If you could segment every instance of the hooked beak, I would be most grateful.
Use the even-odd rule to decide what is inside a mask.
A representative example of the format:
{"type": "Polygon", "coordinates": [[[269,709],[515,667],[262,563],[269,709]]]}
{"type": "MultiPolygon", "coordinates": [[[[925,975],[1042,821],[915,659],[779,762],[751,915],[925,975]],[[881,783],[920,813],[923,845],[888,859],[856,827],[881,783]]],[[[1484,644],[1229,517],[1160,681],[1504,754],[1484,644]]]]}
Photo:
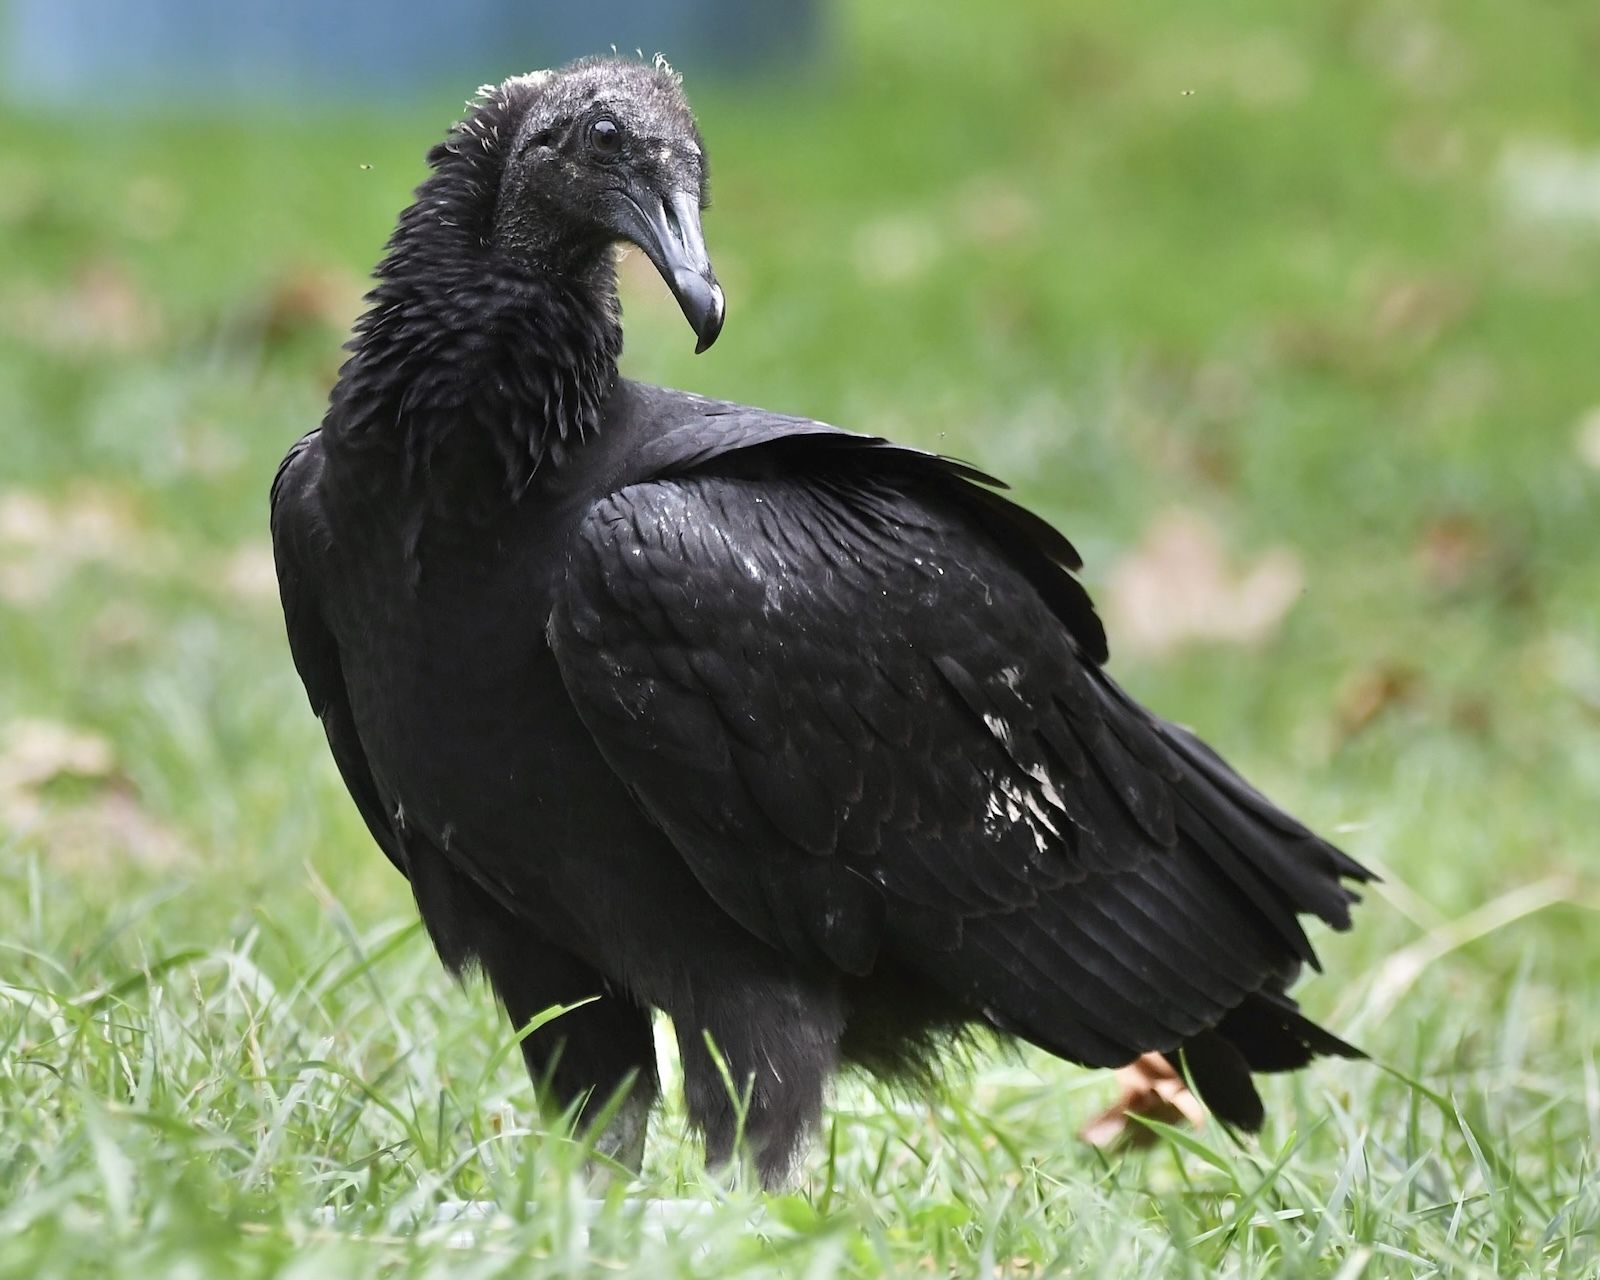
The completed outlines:
{"type": "Polygon", "coordinates": [[[702,353],[714,343],[721,330],[725,312],[724,295],[712,269],[704,243],[697,195],[689,192],[676,192],[664,199],[646,188],[637,194],[625,192],[629,226],[626,236],[645,252],[673,293],[697,338],[696,354],[702,353]]]}

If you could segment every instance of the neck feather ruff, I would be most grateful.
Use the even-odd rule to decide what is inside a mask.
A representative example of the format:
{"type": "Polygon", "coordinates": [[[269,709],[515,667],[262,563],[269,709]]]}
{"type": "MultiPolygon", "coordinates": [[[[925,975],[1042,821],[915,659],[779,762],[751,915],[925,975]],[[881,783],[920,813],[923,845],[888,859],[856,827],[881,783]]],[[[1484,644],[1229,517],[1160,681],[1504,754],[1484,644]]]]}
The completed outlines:
{"type": "Polygon", "coordinates": [[[488,455],[514,495],[524,491],[542,466],[558,466],[565,453],[597,431],[602,403],[613,388],[622,341],[614,273],[609,256],[580,278],[558,273],[537,263],[511,263],[498,253],[494,241],[495,206],[506,156],[538,81],[529,79],[483,89],[467,117],[427,156],[432,171],[399,219],[357,325],[324,422],[325,436],[337,449],[399,451],[408,477],[428,476],[440,453],[488,455]]]}

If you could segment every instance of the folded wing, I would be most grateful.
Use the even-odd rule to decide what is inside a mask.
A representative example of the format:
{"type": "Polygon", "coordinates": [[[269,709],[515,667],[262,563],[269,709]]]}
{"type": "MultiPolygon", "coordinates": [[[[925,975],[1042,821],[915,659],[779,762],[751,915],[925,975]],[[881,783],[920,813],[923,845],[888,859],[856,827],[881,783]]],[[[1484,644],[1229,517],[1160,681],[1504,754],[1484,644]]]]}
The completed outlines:
{"type": "Polygon", "coordinates": [[[1360,866],[1273,807],[1194,737],[1139,708],[1099,667],[1103,641],[1059,534],[934,460],[897,450],[794,448],[779,468],[755,448],[617,491],[593,506],[574,540],[548,635],[570,693],[602,751],[719,904],[753,933],[802,962],[865,974],[886,954],[964,1004],[978,1018],[1080,1063],[1117,1066],[1148,1050],[1185,1052],[1196,1080],[1222,1118],[1247,1126],[1261,1119],[1249,1072],[1302,1066],[1313,1054],[1355,1052],[1302,1017],[1283,991],[1313,952],[1297,917],[1309,912],[1342,929],[1353,896],[1340,880],[1370,878],[1360,866]]]}

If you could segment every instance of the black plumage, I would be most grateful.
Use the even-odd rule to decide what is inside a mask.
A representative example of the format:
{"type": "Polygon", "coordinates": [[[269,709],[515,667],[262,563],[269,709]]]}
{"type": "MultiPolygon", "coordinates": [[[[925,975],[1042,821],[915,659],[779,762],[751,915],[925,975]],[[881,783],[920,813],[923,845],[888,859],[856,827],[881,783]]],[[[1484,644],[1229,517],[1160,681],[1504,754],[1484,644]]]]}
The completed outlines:
{"type": "Polygon", "coordinates": [[[274,541],[293,656],[342,774],[376,842],[410,881],[425,924],[448,967],[481,966],[518,1026],[549,1006],[594,998],[525,1040],[528,1069],[558,1105],[633,1087],[609,1146],[636,1161],[655,1084],[650,1011],[670,1013],[680,1040],[689,1110],[714,1161],[730,1154],[736,1117],[708,1039],[751,1098],[746,1131],[765,1179],[784,1176],[840,1064],[925,1077],[943,1038],[972,1026],[1018,1036],[1070,1060],[1109,1068],[1147,1051],[1184,1054],[1195,1084],[1222,1119],[1252,1129],[1263,1116],[1250,1076],[1352,1049],[1301,1016],[1285,990],[1312,955],[1299,915],[1344,928],[1363,868],[1279,811],[1193,736],[1140,708],[1104,672],[1105,640],[1066,540],[967,466],[872,437],[621,379],[612,245],[625,238],[647,251],[706,346],[722,325],[722,298],[699,236],[706,170],[696,127],[670,71],[620,60],[589,60],[488,89],[429,158],[433,171],[399,221],[322,426],[293,446],[272,487],[274,541]]]}

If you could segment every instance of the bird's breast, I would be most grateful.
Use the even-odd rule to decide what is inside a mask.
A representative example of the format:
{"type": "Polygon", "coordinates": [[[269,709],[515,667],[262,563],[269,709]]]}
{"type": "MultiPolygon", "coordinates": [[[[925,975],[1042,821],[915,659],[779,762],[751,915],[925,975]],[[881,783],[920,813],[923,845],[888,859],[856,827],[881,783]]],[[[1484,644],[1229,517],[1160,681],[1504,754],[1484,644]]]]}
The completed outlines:
{"type": "Polygon", "coordinates": [[[632,826],[642,820],[578,717],[546,641],[555,552],[526,546],[519,555],[488,544],[465,555],[425,557],[417,574],[398,563],[390,573],[367,573],[344,602],[340,630],[352,709],[375,775],[409,825],[440,844],[450,842],[473,850],[473,856],[525,866],[591,842],[597,825],[632,826]]]}

